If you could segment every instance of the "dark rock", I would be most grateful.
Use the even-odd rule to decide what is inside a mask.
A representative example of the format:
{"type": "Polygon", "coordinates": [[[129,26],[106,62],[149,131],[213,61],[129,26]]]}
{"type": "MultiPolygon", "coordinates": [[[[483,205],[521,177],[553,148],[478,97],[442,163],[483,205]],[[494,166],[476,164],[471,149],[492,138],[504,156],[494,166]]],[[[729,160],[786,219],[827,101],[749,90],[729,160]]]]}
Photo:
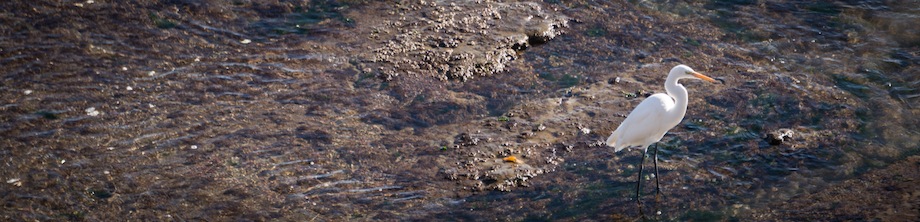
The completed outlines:
{"type": "Polygon", "coordinates": [[[780,145],[784,142],[791,139],[794,132],[790,129],[782,128],[784,129],[779,129],[769,133],[765,135],[764,139],[771,145],[780,145]]]}
{"type": "Polygon", "coordinates": [[[457,136],[456,137],[455,144],[463,146],[473,146],[478,144],[479,140],[479,138],[475,138],[471,136],[467,133],[462,133],[457,136]]]}
{"type": "Polygon", "coordinates": [[[309,130],[304,127],[297,128],[297,137],[315,144],[331,144],[331,137],[329,133],[319,130],[309,130]]]}

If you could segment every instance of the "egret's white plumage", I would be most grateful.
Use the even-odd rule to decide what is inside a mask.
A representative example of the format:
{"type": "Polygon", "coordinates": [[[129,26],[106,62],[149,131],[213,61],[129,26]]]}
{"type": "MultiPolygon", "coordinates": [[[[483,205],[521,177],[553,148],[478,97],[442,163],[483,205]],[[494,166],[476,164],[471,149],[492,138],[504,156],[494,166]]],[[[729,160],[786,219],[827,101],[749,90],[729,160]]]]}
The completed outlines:
{"type": "MultiPolygon", "coordinates": [[[[643,150],[642,162],[644,163],[645,155],[649,146],[661,140],[665,133],[677,125],[686,114],[688,102],[688,93],[685,87],[677,81],[684,79],[698,79],[713,82],[717,80],[699,73],[684,65],[678,65],[671,69],[665,82],[666,93],[655,94],[645,99],[636,107],[607,139],[606,144],[614,148],[616,152],[628,147],[635,147],[643,150]]],[[[660,186],[658,186],[657,147],[655,153],[656,193],[660,194],[660,186]]],[[[641,188],[641,179],[637,183],[636,201],[639,202],[639,192],[641,188]]],[[[640,163],[639,174],[640,179],[642,172],[642,163],[640,163]]]]}
{"type": "Polygon", "coordinates": [[[614,147],[616,152],[628,147],[637,147],[641,149],[645,152],[650,145],[659,141],[664,135],[668,131],[679,123],[685,115],[687,109],[688,99],[688,93],[685,87],[678,82],[678,80],[687,78],[700,79],[712,82],[716,80],[694,71],[689,67],[685,65],[678,65],[671,69],[665,83],[665,87],[667,94],[663,93],[658,93],[651,96],[642,101],[627,117],[608,138],[605,143],[609,146],[614,147]]]}

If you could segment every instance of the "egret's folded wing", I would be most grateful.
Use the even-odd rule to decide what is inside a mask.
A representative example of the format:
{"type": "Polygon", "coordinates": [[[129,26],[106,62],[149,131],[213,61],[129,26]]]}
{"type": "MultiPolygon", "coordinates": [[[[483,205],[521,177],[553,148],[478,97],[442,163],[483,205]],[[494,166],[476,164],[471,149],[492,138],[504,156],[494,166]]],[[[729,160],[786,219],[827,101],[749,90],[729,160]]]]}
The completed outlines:
{"type": "Polygon", "coordinates": [[[656,94],[644,100],[635,108],[612,134],[607,140],[609,146],[615,147],[615,152],[630,146],[637,146],[644,145],[649,138],[660,132],[661,117],[664,113],[666,104],[674,101],[665,101],[665,99],[671,99],[667,96],[662,94],[656,94]]]}

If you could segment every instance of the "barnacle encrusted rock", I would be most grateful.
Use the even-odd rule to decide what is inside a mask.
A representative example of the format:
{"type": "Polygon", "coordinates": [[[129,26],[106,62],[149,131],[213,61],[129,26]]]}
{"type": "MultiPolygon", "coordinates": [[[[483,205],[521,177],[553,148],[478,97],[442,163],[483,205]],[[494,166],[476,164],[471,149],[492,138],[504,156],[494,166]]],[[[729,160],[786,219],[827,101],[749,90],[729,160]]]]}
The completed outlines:
{"type": "Polygon", "coordinates": [[[374,72],[381,78],[391,80],[401,74],[428,75],[444,80],[452,79],[464,81],[480,76],[488,76],[505,70],[509,63],[519,57],[518,53],[532,45],[544,43],[562,33],[562,28],[567,26],[568,18],[554,11],[545,9],[539,3],[529,2],[455,1],[422,1],[403,5],[395,14],[397,19],[384,21],[371,33],[370,38],[379,44],[372,44],[364,69],[374,72]]]}

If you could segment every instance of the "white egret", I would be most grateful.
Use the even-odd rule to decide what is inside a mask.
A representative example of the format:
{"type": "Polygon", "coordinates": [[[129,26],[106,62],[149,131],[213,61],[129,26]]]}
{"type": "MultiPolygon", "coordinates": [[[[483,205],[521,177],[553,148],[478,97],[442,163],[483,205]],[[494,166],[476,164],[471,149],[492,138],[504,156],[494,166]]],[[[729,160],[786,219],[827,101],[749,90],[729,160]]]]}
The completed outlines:
{"type": "MultiPolygon", "coordinates": [[[[688,104],[688,93],[686,88],[678,82],[681,78],[698,79],[713,82],[717,80],[697,72],[685,65],[678,65],[671,69],[665,82],[665,89],[667,93],[659,93],[652,95],[644,100],[636,107],[607,139],[606,143],[609,147],[614,147],[616,152],[628,147],[640,148],[643,152],[637,182],[636,199],[638,203],[641,186],[642,167],[646,158],[647,149],[651,145],[661,140],[665,133],[677,125],[684,118],[688,104]]],[[[660,193],[659,178],[657,162],[658,149],[656,144],[654,156],[656,187],[656,198],[660,193]]]]}

